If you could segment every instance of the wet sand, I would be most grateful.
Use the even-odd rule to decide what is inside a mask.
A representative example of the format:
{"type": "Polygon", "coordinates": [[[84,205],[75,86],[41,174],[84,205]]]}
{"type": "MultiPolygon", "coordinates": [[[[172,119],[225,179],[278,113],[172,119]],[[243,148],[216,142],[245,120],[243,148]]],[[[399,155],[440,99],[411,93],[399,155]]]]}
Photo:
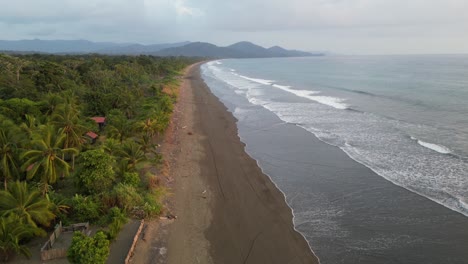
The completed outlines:
{"type": "Polygon", "coordinates": [[[199,65],[188,69],[182,85],[172,124],[166,137],[164,154],[171,167],[169,185],[174,195],[169,199],[168,207],[172,214],[177,216],[176,220],[158,220],[159,228],[147,227],[155,232],[147,232],[145,241],[139,241],[132,263],[172,263],[176,264],[193,263],[279,263],[319,263],[304,238],[293,227],[291,209],[287,206],[283,195],[259,168],[255,160],[248,156],[237,134],[236,120],[220,101],[212,94],[200,76],[199,65]]]}

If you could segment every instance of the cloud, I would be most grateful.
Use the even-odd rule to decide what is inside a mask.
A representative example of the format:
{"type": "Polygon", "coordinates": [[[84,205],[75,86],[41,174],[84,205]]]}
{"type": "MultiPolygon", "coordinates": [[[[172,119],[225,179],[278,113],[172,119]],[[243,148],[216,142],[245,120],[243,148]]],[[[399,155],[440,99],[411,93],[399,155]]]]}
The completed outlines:
{"type": "Polygon", "coordinates": [[[177,14],[181,16],[199,16],[203,15],[203,12],[200,10],[199,9],[187,6],[187,5],[184,0],[176,0],[175,3],[174,3],[177,14]]]}
{"type": "Polygon", "coordinates": [[[10,1],[2,0],[0,11],[0,30],[3,38],[14,39],[38,37],[54,39],[87,39],[99,41],[112,41],[150,43],[190,40],[210,41],[219,44],[227,44],[240,40],[252,40],[266,46],[280,44],[293,48],[320,49],[332,49],[340,52],[377,50],[398,52],[409,46],[420,46],[421,51],[468,51],[468,15],[468,1],[464,0],[272,0],[79,0],[20,0],[10,1]]]}
{"type": "Polygon", "coordinates": [[[309,29],[390,26],[425,25],[440,23],[447,23],[468,22],[466,14],[468,10],[468,1],[462,0],[414,0],[410,1],[404,0],[310,0],[272,0],[268,1],[256,0],[223,1],[211,0],[202,0],[205,4],[205,12],[213,25],[220,29],[244,31],[279,30],[296,30],[309,29]]]}

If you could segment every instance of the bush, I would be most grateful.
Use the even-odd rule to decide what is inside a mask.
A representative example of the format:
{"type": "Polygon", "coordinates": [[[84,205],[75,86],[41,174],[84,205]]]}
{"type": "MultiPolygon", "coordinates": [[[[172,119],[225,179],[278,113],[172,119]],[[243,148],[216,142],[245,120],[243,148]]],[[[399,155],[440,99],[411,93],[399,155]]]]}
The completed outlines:
{"type": "Polygon", "coordinates": [[[161,212],[162,207],[161,206],[159,203],[155,203],[145,202],[145,203],[143,206],[144,216],[145,218],[152,217],[159,215],[161,212]]]}
{"type": "Polygon", "coordinates": [[[95,149],[80,153],[79,160],[80,168],[77,172],[75,176],[77,186],[87,193],[92,194],[98,194],[111,189],[112,186],[115,180],[115,173],[113,167],[115,163],[115,159],[110,155],[106,153],[101,149],[95,149]]]}
{"type": "Polygon", "coordinates": [[[110,240],[114,240],[115,239],[122,228],[125,223],[126,225],[127,219],[126,214],[120,209],[116,207],[112,207],[109,213],[109,217],[111,221],[109,225],[109,227],[108,236],[110,240]]]}
{"type": "Polygon", "coordinates": [[[122,183],[128,185],[135,187],[137,187],[139,186],[141,181],[140,178],[139,174],[135,172],[125,172],[123,175],[122,183]]]}
{"type": "Polygon", "coordinates": [[[161,203],[159,203],[157,198],[156,195],[148,194],[146,194],[145,197],[145,202],[143,206],[143,210],[145,214],[144,218],[145,217],[153,217],[160,214],[162,209],[162,207],[161,203]]]}
{"type": "Polygon", "coordinates": [[[91,221],[89,222],[96,221],[100,216],[100,209],[98,204],[94,201],[93,201],[92,197],[85,197],[81,195],[77,194],[72,198],[72,200],[73,214],[76,220],[77,220],[81,222],[91,221]]]}
{"type": "Polygon", "coordinates": [[[68,260],[72,263],[79,264],[105,264],[110,252],[110,243],[103,231],[98,231],[94,237],[89,237],[85,235],[81,232],[75,232],[73,236],[71,245],[67,252],[67,256],[68,260]]]}
{"type": "Polygon", "coordinates": [[[113,190],[117,203],[118,207],[125,210],[131,210],[136,207],[143,204],[143,199],[140,194],[135,187],[130,185],[119,183],[119,184],[115,186],[114,191],[113,190]]]}

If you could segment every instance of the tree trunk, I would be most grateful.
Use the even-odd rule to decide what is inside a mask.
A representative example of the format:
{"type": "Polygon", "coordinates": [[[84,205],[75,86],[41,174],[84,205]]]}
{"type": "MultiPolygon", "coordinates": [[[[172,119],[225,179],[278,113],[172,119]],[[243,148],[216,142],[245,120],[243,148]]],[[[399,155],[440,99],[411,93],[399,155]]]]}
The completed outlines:
{"type": "Polygon", "coordinates": [[[71,167],[72,171],[74,171],[75,165],[75,154],[72,154],[72,169],[71,167]]]}

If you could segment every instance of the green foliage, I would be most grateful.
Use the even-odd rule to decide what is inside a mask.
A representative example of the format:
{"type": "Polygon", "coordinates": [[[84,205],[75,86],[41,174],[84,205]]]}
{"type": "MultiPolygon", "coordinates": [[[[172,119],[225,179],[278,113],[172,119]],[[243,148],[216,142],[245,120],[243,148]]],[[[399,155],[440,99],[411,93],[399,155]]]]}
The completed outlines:
{"type": "Polygon", "coordinates": [[[50,125],[47,125],[40,127],[36,134],[33,134],[32,149],[25,152],[23,156],[26,160],[22,168],[27,171],[27,179],[31,179],[37,176],[39,176],[44,187],[43,192],[44,195],[47,191],[46,187],[50,184],[55,183],[59,175],[63,177],[69,174],[70,166],[63,158],[64,154],[69,153],[76,154],[78,151],[74,148],[63,148],[63,143],[66,137],[62,129],[56,130],[54,126],[50,125]]]}
{"type": "Polygon", "coordinates": [[[15,214],[12,214],[7,217],[0,217],[0,258],[5,262],[14,254],[21,254],[29,258],[31,254],[28,247],[20,243],[22,240],[28,238],[33,237],[37,232],[38,234],[39,229],[34,227],[27,224],[22,223],[21,219],[15,214]]]}
{"type": "Polygon", "coordinates": [[[102,145],[103,150],[108,154],[110,155],[114,155],[115,157],[116,153],[120,150],[120,145],[121,145],[119,141],[113,138],[107,138],[102,145]]]}
{"type": "Polygon", "coordinates": [[[120,184],[116,185],[113,191],[114,194],[117,202],[118,207],[127,211],[129,211],[133,209],[138,206],[143,204],[143,199],[142,197],[135,187],[130,185],[119,183],[120,184]]]}
{"type": "Polygon", "coordinates": [[[126,164],[128,172],[129,171],[134,171],[136,170],[136,166],[140,163],[147,160],[146,156],[143,150],[141,145],[132,140],[128,140],[123,143],[122,147],[118,153],[118,154],[121,158],[121,161],[126,164]]]}
{"type": "Polygon", "coordinates": [[[95,202],[92,198],[93,197],[78,195],[80,194],[76,194],[72,199],[72,203],[73,215],[76,220],[81,222],[85,222],[88,221],[93,222],[99,219],[100,215],[100,208],[99,204],[95,202]]]}
{"type": "Polygon", "coordinates": [[[115,159],[110,155],[106,153],[103,149],[97,149],[93,150],[90,150],[80,153],[79,160],[80,167],[75,175],[75,178],[77,186],[87,193],[94,194],[98,194],[110,190],[115,180],[115,173],[113,167],[115,163],[115,159]]]}
{"type": "Polygon", "coordinates": [[[22,135],[18,127],[11,121],[7,119],[3,119],[0,124],[0,173],[3,178],[5,191],[7,188],[7,182],[13,179],[17,179],[19,175],[18,156],[19,150],[19,146],[15,143],[22,140],[22,135]]]}
{"type": "Polygon", "coordinates": [[[137,187],[139,186],[141,181],[140,178],[139,174],[135,172],[125,172],[123,175],[122,183],[130,186],[137,187]]]}
{"type": "Polygon", "coordinates": [[[63,195],[54,191],[50,191],[46,196],[46,198],[50,203],[50,207],[52,212],[56,215],[57,219],[63,222],[67,222],[68,221],[67,214],[69,213],[71,206],[71,200],[67,198],[63,195]]]}
{"type": "Polygon", "coordinates": [[[40,192],[37,190],[29,188],[26,182],[21,182],[17,181],[9,184],[8,186],[8,190],[4,190],[0,191],[0,213],[3,217],[7,217],[13,214],[17,215],[23,223],[26,223],[34,227],[38,225],[48,226],[55,216],[51,210],[51,204],[46,198],[42,197],[40,192]]]}
{"type": "Polygon", "coordinates": [[[143,207],[144,217],[153,217],[160,214],[162,209],[162,207],[161,203],[159,203],[157,198],[156,196],[149,193],[148,192],[145,196],[143,207]]]}
{"type": "Polygon", "coordinates": [[[39,104],[28,99],[22,98],[13,98],[8,100],[0,101],[0,114],[7,116],[14,121],[18,123],[24,120],[26,114],[37,116],[41,115],[40,114],[39,104]]]}
{"type": "Polygon", "coordinates": [[[108,228],[109,229],[108,234],[108,236],[110,240],[114,240],[115,239],[122,228],[127,222],[128,219],[127,219],[126,215],[122,210],[117,207],[112,207],[109,213],[109,217],[111,221],[108,228]]]}
{"type": "Polygon", "coordinates": [[[108,257],[110,252],[110,243],[103,231],[98,231],[93,237],[89,237],[85,235],[81,232],[75,232],[73,236],[71,245],[67,252],[67,257],[70,262],[76,264],[102,264],[106,263],[108,257]]]}
{"type": "Polygon", "coordinates": [[[122,143],[126,139],[130,137],[133,133],[134,127],[133,122],[128,119],[122,111],[115,109],[109,112],[107,120],[108,123],[106,129],[110,137],[118,140],[122,143]]]}
{"type": "MultiPolygon", "coordinates": [[[[161,207],[157,200],[150,197],[140,183],[140,164],[150,158],[161,157],[155,150],[155,138],[168,126],[175,96],[166,94],[168,84],[173,86],[181,70],[195,61],[187,58],[160,58],[151,56],[47,55],[40,54],[12,56],[0,54],[0,175],[6,190],[0,192],[0,213],[3,221],[16,215],[20,222],[30,226],[48,225],[56,215],[61,220],[95,221],[109,218],[99,216],[115,205],[126,212],[144,212],[143,217],[159,213],[161,207]],[[83,135],[88,131],[98,132],[102,148],[84,142],[83,135]],[[99,132],[95,122],[90,120],[91,116],[106,116],[107,126],[99,132]],[[74,182],[82,193],[92,195],[69,197],[76,192],[69,182],[74,182]],[[15,180],[26,180],[30,186],[38,186],[39,190],[29,189],[26,183],[10,182],[15,180]],[[73,180],[58,180],[73,172],[73,180]],[[77,154],[77,170],[73,170],[77,154]],[[116,171],[120,178],[116,182],[116,171]],[[56,192],[50,191],[53,186],[56,192]]],[[[109,228],[111,237],[115,237],[121,227],[121,219],[114,208],[110,212],[113,219],[109,228]]],[[[8,242],[12,245],[7,251],[21,253],[21,248],[14,244],[14,239],[8,242]]]]}
{"type": "MultiPolygon", "coordinates": [[[[51,118],[53,124],[62,130],[65,136],[63,144],[64,149],[70,148],[74,148],[79,150],[84,143],[83,136],[89,129],[82,124],[80,112],[77,107],[73,102],[71,103],[60,104],[56,106],[51,118]]],[[[76,154],[72,154],[73,157],[76,154]]],[[[73,164],[72,167],[73,170],[73,164]]]]}

